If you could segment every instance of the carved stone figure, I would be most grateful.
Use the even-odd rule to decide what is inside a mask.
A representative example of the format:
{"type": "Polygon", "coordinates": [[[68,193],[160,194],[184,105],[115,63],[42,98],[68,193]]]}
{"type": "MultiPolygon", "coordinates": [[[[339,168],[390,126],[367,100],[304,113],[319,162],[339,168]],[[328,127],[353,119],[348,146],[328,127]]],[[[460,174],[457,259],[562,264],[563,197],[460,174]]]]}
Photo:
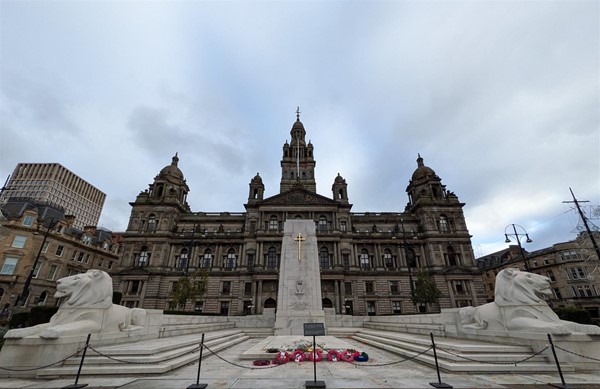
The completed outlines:
{"type": "Polygon", "coordinates": [[[50,322],[27,328],[10,330],[5,334],[4,338],[21,338],[29,336],[38,336],[42,338],[53,339],[64,336],[94,333],[105,333],[127,331],[138,328],[144,325],[146,313],[144,309],[131,309],[111,303],[113,291],[111,277],[102,270],[88,270],[87,272],[63,278],[57,281],[57,290],[54,297],[59,298],[66,297],[55,315],[51,317],[50,322]]]}
{"type": "Polygon", "coordinates": [[[600,335],[600,327],[592,325],[584,325],[562,320],[551,309],[543,298],[543,295],[551,295],[550,280],[546,277],[537,274],[521,271],[517,268],[503,269],[496,277],[495,296],[495,301],[478,307],[470,307],[460,308],[459,313],[462,327],[469,329],[500,331],[519,331],[528,332],[537,331],[558,335],[565,335],[573,333],[583,333],[591,335],[600,335]]]}

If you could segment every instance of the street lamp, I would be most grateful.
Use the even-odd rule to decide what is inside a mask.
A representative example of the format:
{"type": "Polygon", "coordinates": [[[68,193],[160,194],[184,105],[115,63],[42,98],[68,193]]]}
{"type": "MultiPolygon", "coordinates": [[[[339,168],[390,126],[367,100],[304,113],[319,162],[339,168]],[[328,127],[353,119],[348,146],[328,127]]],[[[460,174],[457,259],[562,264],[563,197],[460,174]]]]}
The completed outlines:
{"type": "Polygon", "coordinates": [[[524,237],[526,238],[526,243],[530,243],[533,241],[529,237],[527,231],[521,226],[517,224],[511,224],[505,227],[505,243],[510,243],[511,241],[509,237],[514,237],[518,245],[521,255],[523,259],[524,265],[525,270],[529,271],[530,269],[523,247],[522,247],[520,239],[524,237]],[[513,233],[507,233],[508,228],[512,226],[513,233]],[[519,231],[516,230],[518,226],[519,231]]]}
{"type": "Polygon", "coordinates": [[[29,293],[29,288],[33,275],[38,263],[43,249],[47,239],[50,231],[53,227],[55,223],[54,222],[54,218],[52,218],[49,223],[45,233],[41,244],[31,269],[27,277],[20,295],[18,295],[14,305],[16,308],[21,300],[25,302],[29,293]]]}
{"type": "MultiPolygon", "coordinates": [[[[402,242],[402,246],[406,260],[408,272],[410,288],[411,296],[411,300],[414,296],[414,286],[412,274],[412,268],[414,265],[414,253],[411,248],[410,249],[406,238],[406,234],[402,218],[400,221],[403,240],[402,242]]],[[[413,230],[413,239],[417,238],[413,230]]],[[[416,303],[414,306],[416,312],[417,310],[416,303]]]]}

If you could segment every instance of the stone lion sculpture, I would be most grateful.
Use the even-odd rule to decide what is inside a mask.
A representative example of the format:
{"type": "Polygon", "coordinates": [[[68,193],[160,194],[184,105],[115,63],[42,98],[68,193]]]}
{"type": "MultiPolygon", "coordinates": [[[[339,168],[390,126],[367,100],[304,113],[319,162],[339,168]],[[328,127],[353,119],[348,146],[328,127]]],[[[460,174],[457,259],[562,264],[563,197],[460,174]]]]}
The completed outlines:
{"type": "Polygon", "coordinates": [[[567,335],[573,333],[583,333],[591,335],[600,335],[600,327],[592,325],[584,325],[572,322],[561,320],[549,306],[543,298],[544,295],[551,295],[550,281],[547,277],[532,273],[521,271],[515,268],[501,270],[496,277],[495,296],[495,301],[478,307],[466,307],[459,310],[461,324],[463,328],[482,330],[536,332],[541,331],[557,335],[567,335]]]}
{"type": "Polygon", "coordinates": [[[65,336],[93,333],[106,333],[127,331],[139,328],[144,325],[146,312],[142,309],[131,309],[111,303],[113,291],[111,277],[103,271],[93,269],[81,274],[77,274],[57,280],[57,290],[54,297],[59,298],[65,297],[66,299],[59,308],[56,314],[51,317],[50,322],[27,328],[9,330],[3,338],[21,338],[29,336],[38,336],[42,338],[53,339],[65,336]]]}

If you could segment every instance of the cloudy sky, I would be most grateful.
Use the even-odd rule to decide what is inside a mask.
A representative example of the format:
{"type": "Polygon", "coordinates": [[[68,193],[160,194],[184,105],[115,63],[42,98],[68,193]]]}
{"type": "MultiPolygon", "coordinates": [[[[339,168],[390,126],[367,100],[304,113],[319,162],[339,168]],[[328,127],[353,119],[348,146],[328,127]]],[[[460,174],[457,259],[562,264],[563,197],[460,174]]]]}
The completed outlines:
{"type": "Polygon", "coordinates": [[[562,202],[571,199],[569,188],[588,206],[600,204],[599,2],[595,1],[218,1],[0,1],[0,178],[3,182],[19,162],[58,162],[108,194],[100,224],[114,231],[125,230],[132,202],[176,152],[191,190],[188,200],[193,211],[243,211],[250,179],[259,171],[269,196],[278,194],[282,145],[289,137],[297,105],[316,154],[318,192],[331,197],[331,185],[338,172],[346,179],[354,212],[402,211],[408,199],[405,190],[419,154],[466,205],[464,209],[476,257],[505,247],[504,228],[513,222],[524,227],[535,242],[524,247],[531,250],[574,238],[579,219],[572,206],[562,202]]]}

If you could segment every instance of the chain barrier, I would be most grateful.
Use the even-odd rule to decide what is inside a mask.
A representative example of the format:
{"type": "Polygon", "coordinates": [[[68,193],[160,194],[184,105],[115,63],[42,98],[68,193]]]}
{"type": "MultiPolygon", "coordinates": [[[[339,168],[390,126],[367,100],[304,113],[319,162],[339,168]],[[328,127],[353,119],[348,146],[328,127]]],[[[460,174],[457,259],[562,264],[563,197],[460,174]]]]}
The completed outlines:
{"type": "Polygon", "coordinates": [[[546,351],[549,347],[547,344],[546,347],[539,351],[531,355],[526,358],[516,361],[512,362],[499,362],[483,361],[463,356],[452,351],[438,346],[437,349],[459,358],[470,361],[484,364],[499,365],[512,365],[516,366],[520,363],[527,361],[541,354],[546,351]]]}
{"type": "Polygon", "coordinates": [[[351,362],[350,363],[356,367],[377,367],[388,366],[397,364],[402,363],[407,361],[411,361],[424,354],[433,349],[432,345],[430,347],[423,351],[411,357],[406,358],[401,360],[388,363],[376,364],[366,364],[351,362]]]}
{"type": "Polygon", "coordinates": [[[31,371],[38,370],[50,367],[55,365],[60,364],[71,358],[76,356],[86,348],[84,347],[72,354],[59,361],[46,365],[38,367],[22,369],[16,369],[1,367],[0,365],[0,370],[12,371],[19,372],[31,371]]]}
{"type": "Polygon", "coordinates": [[[554,347],[560,350],[570,354],[575,355],[579,357],[596,361],[600,361],[600,359],[586,356],[572,351],[567,350],[555,344],[554,347]]]}
{"type": "Polygon", "coordinates": [[[204,349],[205,348],[213,355],[219,359],[231,365],[242,368],[252,370],[261,370],[279,367],[284,365],[282,364],[273,364],[268,366],[262,367],[251,367],[240,365],[225,359],[210,349],[208,346],[204,345],[204,349]]]}
{"type": "MultiPolygon", "coordinates": [[[[138,361],[129,361],[123,360],[104,354],[101,352],[95,349],[91,346],[89,346],[89,348],[99,355],[106,358],[117,362],[129,364],[137,364],[141,365],[150,364],[156,364],[156,361],[150,361],[146,362],[138,361]]],[[[165,359],[160,360],[163,361],[167,361],[181,357],[187,354],[194,353],[198,351],[199,351],[200,347],[199,346],[185,353],[176,355],[165,359]]]]}

